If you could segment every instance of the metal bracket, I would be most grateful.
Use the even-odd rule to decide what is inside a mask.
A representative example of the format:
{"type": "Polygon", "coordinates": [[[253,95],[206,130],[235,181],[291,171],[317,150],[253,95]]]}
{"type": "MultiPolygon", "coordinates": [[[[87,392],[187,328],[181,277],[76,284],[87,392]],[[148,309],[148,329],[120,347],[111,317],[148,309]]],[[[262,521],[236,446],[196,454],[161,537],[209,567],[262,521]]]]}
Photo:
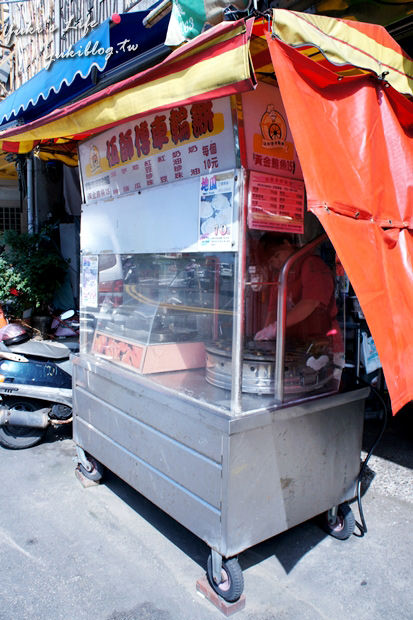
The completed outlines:
{"type": "Polygon", "coordinates": [[[216,584],[220,584],[222,580],[222,556],[216,551],[212,549],[211,548],[212,568],[212,575],[213,579],[216,584]]]}
{"type": "Polygon", "coordinates": [[[93,467],[92,463],[88,460],[84,451],[81,447],[77,445],[76,447],[76,451],[77,455],[79,461],[88,472],[92,471],[93,467]]]}
{"type": "Polygon", "coordinates": [[[330,509],[329,509],[327,514],[327,518],[329,525],[335,525],[337,521],[338,507],[339,506],[335,506],[330,509]]]}

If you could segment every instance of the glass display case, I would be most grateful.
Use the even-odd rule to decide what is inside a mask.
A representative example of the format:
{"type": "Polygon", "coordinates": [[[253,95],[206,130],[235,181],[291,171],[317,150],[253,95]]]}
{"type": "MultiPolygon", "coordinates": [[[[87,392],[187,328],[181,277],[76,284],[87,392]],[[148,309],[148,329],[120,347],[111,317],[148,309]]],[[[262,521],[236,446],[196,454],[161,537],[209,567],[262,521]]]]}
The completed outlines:
{"type": "Polygon", "coordinates": [[[235,253],[166,253],[162,254],[130,254],[126,255],[103,254],[98,257],[98,308],[84,307],[81,320],[82,340],[82,352],[115,363],[120,366],[147,376],[153,380],[186,391],[202,388],[197,394],[200,399],[214,402],[221,397],[216,390],[208,389],[206,370],[207,359],[206,350],[210,344],[216,341],[228,343],[226,351],[230,361],[232,356],[231,342],[233,327],[234,279],[235,253]]]}
{"type": "MultiPolygon", "coordinates": [[[[298,248],[293,237],[282,236],[285,247],[280,244],[281,235],[255,232],[248,235],[243,283],[244,314],[239,348],[234,324],[237,253],[198,253],[102,254],[97,257],[97,308],[84,307],[82,313],[82,352],[146,376],[152,381],[206,402],[216,404],[230,412],[234,406],[233,379],[238,367],[241,373],[241,406],[244,413],[272,403],[286,403],[338,390],[344,360],[342,331],[339,325],[335,282],[332,270],[312,243],[308,250],[298,248]],[[286,325],[276,321],[280,294],[286,305],[286,325]],[[283,370],[281,381],[276,378],[277,340],[282,340],[282,348],[278,347],[283,370]],[[281,291],[279,279],[286,258],[293,260],[281,291]],[[241,356],[237,367],[234,351],[241,356]],[[299,313],[304,303],[305,318],[299,313]],[[294,313],[297,319],[290,324],[294,313]]],[[[328,261],[329,253],[324,246],[324,254],[328,261]]]]}
{"type": "MultiPolygon", "coordinates": [[[[258,233],[248,235],[246,279],[244,283],[245,299],[245,322],[241,365],[243,394],[254,395],[272,397],[280,404],[338,391],[344,364],[344,325],[340,316],[341,306],[334,276],[334,252],[324,237],[300,249],[300,238],[272,233],[258,233]],[[290,259],[287,277],[280,279],[286,260],[290,259]],[[277,319],[285,302],[285,323],[277,319]],[[277,377],[277,364],[281,365],[281,371],[277,377]]],[[[230,357],[227,353],[228,344],[220,340],[207,347],[207,381],[230,390],[233,370],[230,357]]],[[[244,404],[252,404],[252,400],[244,399],[244,404]]]]}

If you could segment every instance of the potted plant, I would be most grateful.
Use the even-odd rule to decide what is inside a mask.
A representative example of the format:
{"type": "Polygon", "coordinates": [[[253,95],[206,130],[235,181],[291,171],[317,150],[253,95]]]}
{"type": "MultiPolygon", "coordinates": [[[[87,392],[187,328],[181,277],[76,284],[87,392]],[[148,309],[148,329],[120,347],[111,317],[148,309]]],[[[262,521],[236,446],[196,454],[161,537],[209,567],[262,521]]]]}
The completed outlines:
{"type": "MultiPolygon", "coordinates": [[[[12,313],[15,318],[22,318],[24,312],[31,308],[33,317],[49,317],[48,307],[52,302],[55,292],[63,283],[67,269],[67,264],[57,249],[52,239],[52,229],[48,227],[35,234],[29,233],[18,233],[14,231],[6,231],[0,237],[0,302],[12,302],[12,313]]],[[[42,333],[45,328],[40,327],[42,333]]]]}

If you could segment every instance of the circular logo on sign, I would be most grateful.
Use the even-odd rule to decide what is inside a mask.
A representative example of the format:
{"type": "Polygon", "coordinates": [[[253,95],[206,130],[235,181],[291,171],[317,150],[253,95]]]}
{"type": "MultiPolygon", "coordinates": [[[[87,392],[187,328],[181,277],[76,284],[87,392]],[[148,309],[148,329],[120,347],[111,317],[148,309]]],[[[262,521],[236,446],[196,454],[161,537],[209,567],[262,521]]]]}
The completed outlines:
{"type": "Polygon", "coordinates": [[[263,140],[263,146],[269,147],[269,148],[277,146],[284,145],[287,135],[287,126],[283,117],[276,109],[274,104],[268,104],[266,110],[261,119],[260,124],[261,132],[263,140]]]}
{"type": "Polygon", "coordinates": [[[91,171],[94,172],[100,168],[100,162],[99,151],[95,144],[90,147],[90,152],[89,159],[91,171]]]}

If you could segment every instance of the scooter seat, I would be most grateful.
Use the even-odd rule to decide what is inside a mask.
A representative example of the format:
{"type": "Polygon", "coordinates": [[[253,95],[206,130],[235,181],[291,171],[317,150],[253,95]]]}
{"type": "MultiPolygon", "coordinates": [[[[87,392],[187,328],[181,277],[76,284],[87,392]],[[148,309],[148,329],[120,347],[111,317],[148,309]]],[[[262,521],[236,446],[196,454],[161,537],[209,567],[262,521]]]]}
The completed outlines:
{"type": "Polygon", "coordinates": [[[58,360],[69,358],[71,351],[65,344],[59,342],[42,340],[30,340],[23,343],[9,346],[8,350],[14,353],[31,356],[47,358],[47,359],[58,360]]]}

